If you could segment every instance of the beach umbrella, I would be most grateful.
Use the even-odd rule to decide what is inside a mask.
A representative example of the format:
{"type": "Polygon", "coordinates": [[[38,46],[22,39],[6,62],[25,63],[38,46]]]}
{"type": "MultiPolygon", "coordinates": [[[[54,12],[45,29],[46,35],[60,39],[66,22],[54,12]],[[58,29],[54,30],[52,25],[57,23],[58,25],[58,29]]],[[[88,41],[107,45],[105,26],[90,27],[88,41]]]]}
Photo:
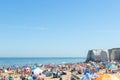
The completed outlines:
{"type": "Polygon", "coordinates": [[[44,71],[39,68],[37,68],[33,70],[34,75],[38,76],[39,74],[43,72],[44,71]]]}
{"type": "Polygon", "coordinates": [[[22,68],[27,68],[27,66],[22,66],[22,68]]]}
{"type": "Polygon", "coordinates": [[[118,78],[112,75],[108,74],[105,74],[100,76],[95,80],[120,80],[118,78]]]}

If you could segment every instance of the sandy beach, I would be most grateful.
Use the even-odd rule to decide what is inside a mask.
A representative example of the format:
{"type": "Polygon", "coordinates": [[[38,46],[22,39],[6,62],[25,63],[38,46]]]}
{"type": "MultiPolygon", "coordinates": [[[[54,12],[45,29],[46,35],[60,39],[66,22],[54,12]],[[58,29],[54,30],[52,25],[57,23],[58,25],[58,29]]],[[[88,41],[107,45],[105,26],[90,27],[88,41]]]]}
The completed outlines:
{"type": "MultiPolygon", "coordinates": [[[[92,62],[88,62],[90,63],[82,63],[68,64],[60,65],[56,65],[56,68],[55,65],[51,65],[51,66],[49,65],[45,66],[43,65],[35,67],[34,65],[34,70],[31,65],[31,67],[21,68],[9,68],[11,67],[0,69],[0,76],[1,80],[27,80],[25,79],[30,80],[42,80],[42,79],[38,79],[39,76],[43,78],[43,79],[44,80],[86,80],[83,78],[86,78],[86,74],[88,74],[88,73],[92,75],[93,73],[97,75],[96,77],[91,77],[95,79],[92,80],[96,80],[101,76],[105,75],[109,76],[108,75],[112,77],[114,77],[115,80],[120,80],[120,73],[119,68],[116,68],[116,70],[109,67],[110,68],[107,68],[107,64],[103,64],[92,62]],[[88,72],[86,73],[87,69],[88,70],[92,71],[90,73],[88,72]],[[97,72],[97,68],[100,69],[97,72]],[[54,76],[55,73],[58,76],[54,76]],[[96,68],[95,67],[95,66],[98,67],[96,68]],[[33,73],[34,71],[34,75],[33,73]],[[40,74],[42,75],[39,75],[40,74]]],[[[117,63],[110,63],[110,62],[108,63],[112,65],[116,66],[114,65],[119,65],[119,63],[115,62],[117,63]]],[[[103,79],[106,80],[108,79],[103,79]]],[[[101,80],[100,78],[99,80],[101,80]]],[[[113,80],[112,78],[111,80],[113,80]]]]}

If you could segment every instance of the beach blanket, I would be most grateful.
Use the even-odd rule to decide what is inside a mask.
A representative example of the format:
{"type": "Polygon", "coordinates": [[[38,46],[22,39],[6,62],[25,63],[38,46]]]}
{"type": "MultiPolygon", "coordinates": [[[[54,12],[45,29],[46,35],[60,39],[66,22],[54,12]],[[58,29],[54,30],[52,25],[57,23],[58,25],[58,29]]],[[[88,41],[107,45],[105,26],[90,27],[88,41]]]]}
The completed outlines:
{"type": "Polygon", "coordinates": [[[98,76],[96,73],[91,74],[89,73],[85,73],[87,74],[83,76],[81,80],[91,80],[99,77],[98,76]]]}

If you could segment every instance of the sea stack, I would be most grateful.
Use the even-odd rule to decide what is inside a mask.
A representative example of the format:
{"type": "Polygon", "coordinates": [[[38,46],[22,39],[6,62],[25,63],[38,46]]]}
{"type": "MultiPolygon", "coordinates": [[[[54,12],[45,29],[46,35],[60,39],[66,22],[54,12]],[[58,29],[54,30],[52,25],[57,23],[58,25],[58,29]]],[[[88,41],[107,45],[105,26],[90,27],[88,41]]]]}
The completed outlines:
{"type": "Polygon", "coordinates": [[[92,49],[94,50],[89,50],[87,55],[87,59],[86,62],[90,61],[94,61],[98,62],[103,61],[109,61],[109,54],[108,50],[98,49],[92,49]]]}
{"type": "Polygon", "coordinates": [[[114,48],[106,50],[101,49],[97,49],[89,50],[87,56],[87,58],[86,62],[90,61],[94,61],[98,62],[103,61],[120,61],[120,48],[114,48]]]}

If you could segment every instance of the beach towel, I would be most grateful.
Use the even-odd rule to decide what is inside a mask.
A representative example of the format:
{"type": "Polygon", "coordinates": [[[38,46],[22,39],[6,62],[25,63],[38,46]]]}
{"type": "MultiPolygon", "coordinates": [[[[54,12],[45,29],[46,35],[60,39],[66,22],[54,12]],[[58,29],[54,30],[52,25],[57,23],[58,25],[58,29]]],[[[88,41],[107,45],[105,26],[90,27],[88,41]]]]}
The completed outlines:
{"type": "Polygon", "coordinates": [[[85,73],[87,74],[83,76],[81,80],[91,80],[92,78],[91,74],[89,73],[85,73]]]}

